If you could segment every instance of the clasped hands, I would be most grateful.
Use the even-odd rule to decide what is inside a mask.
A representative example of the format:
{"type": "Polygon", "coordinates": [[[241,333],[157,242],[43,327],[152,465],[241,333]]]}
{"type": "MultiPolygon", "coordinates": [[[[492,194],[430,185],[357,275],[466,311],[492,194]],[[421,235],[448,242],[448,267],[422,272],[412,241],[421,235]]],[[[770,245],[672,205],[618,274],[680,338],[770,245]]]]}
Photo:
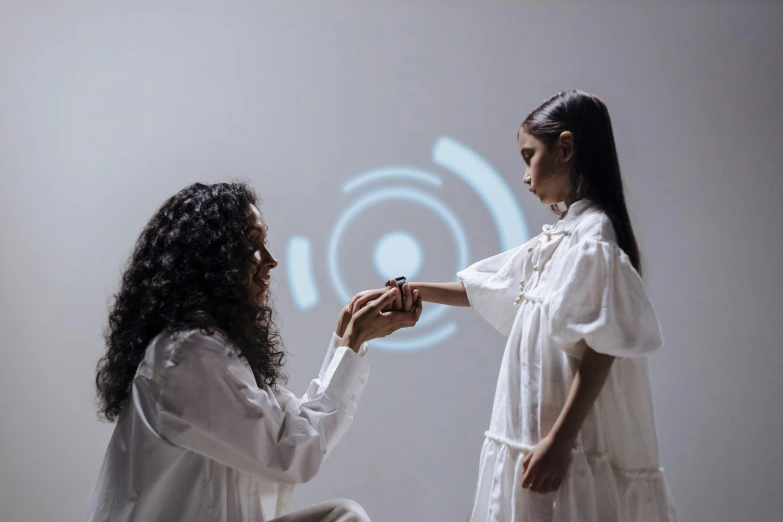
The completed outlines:
{"type": "Polygon", "coordinates": [[[370,340],[385,337],[402,328],[409,328],[416,325],[422,312],[422,301],[417,290],[413,290],[409,284],[398,285],[396,280],[391,280],[387,288],[367,290],[356,294],[346,305],[341,312],[335,332],[342,340],[341,346],[347,346],[358,352],[362,344],[370,340]]]}

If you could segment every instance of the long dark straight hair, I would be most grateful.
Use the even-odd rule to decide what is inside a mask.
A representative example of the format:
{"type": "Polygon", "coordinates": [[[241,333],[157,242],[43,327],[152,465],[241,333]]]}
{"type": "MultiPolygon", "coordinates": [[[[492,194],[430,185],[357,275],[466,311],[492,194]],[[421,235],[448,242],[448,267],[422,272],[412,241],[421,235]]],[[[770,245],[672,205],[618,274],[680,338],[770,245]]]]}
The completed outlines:
{"type": "MultiPolygon", "coordinates": [[[[608,217],[613,225],[619,246],[628,256],[632,264],[640,275],[642,270],[639,250],[631,223],[625,199],[622,179],[610,117],[606,105],[597,97],[582,91],[574,90],[559,93],[546,101],[532,112],[521,125],[521,129],[549,146],[553,146],[562,132],[569,131],[574,135],[574,152],[571,173],[571,184],[576,200],[587,198],[599,207],[608,217]]],[[[561,213],[557,207],[552,207],[556,213],[561,213]]]]}

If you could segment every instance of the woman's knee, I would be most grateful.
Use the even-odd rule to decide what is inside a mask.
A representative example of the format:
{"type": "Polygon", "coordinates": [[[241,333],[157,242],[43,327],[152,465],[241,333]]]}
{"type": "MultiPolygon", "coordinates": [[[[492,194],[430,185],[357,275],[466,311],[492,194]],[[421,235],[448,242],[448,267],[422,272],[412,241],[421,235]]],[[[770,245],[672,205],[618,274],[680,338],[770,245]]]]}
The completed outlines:
{"type": "Polygon", "coordinates": [[[345,519],[354,522],[370,522],[370,519],[363,507],[355,501],[348,499],[339,499],[334,501],[336,509],[345,519]]]}

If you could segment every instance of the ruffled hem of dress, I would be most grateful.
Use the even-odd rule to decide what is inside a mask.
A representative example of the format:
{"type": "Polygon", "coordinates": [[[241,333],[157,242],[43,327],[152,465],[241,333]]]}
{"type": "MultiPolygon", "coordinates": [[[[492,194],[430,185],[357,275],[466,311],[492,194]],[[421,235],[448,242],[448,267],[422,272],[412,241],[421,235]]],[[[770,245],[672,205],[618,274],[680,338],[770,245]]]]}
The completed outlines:
{"type": "Polygon", "coordinates": [[[488,432],[482,453],[480,476],[471,521],[493,521],[586,522],[676,522],[677,518],[662,468],[628,469],[616,466],[607,454],[590,453],[579,447],[574,449],[573,459],[566,478],[558,491],[550,494],[534,493],[521,487],[523,458],[531,448],[488,432]]]}

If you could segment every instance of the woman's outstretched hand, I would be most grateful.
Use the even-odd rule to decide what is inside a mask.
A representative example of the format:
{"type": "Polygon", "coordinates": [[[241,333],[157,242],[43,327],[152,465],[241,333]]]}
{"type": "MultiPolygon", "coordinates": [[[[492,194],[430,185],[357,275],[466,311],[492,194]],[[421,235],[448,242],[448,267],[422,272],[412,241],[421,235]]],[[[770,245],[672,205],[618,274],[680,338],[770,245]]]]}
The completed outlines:
{"type": "MultiPolygon", "coordinates": [[[[367,290],[357,293],[345,306],[340,314],[337,326],[335,330],[338,337],[343,337],[347,327],[353,315],[355,314],[370,302],[379,298],[385,294],[390,288],[399,288],[396,281],[391,279],[389,287],[376,289],[367,290]]],[[[413,290],[406,284],[401,290],[401,294],[397,295],[388,307],[381,311],[412,311],[414,304],[413,290]],[[407,308],[404,304],[408,304],[407,308]]]]}
{"type": "MultiPolygon", "coordinates": [[[[392,279],[389,287],[367,290],[360,292],[353,297],[346,306],[350,310],[351,314],[355,314],[370,302],[377,299],[390,289],[399,288],[396,280],[392,279]]],[[[400,293],[396,295],[389,309],[396,311],[412,311],[414,304],[414,292],[408,284],[404,284],[400,290],[400,293]]]]}
{"type": "MultiPolygon", "coordinates": [[[[362,307],[352,314],[344,332],[342,346],[347,346],[358,352],[362,344],[370,340],[385,337],[402,328],[408,328],[414,326],[418,321],[422,311],[422,302],[417,292],[406,289],[410,296],[403,300],[402,295],[406,290],[401,291],[395,284],[386,289],[379,295],[375,292],[375,298],[365,301],[362,307]]],[[[348,304],[341,315],[341,319],[350,308],[348,304]]]]}

